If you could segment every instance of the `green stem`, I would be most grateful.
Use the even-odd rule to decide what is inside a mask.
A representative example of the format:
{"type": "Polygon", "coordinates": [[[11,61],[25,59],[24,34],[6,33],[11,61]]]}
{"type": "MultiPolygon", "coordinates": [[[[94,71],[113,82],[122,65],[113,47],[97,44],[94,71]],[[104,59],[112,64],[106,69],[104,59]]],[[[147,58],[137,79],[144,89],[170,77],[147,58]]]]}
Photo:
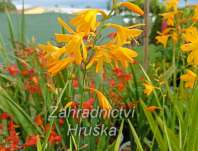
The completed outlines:
{"type": "MultiPolygon", "coordinates": [[[[177,87],[176,81],[177,79],[177,71],[175,71],[173,75],[173,83],[174,91],[177,87]]],[[[173,58],[172,62],[175,67],[176,67],[176,49],[174,45],[173,48],[173,58]]]]}
{"type": "Polygon", "coordinates": [[[130,66],[133,76],[133,79],[135,87],[136,100],[139,100],[139,95],[138,88],[138,84],[137,80],[133,66],[130,66]]]}

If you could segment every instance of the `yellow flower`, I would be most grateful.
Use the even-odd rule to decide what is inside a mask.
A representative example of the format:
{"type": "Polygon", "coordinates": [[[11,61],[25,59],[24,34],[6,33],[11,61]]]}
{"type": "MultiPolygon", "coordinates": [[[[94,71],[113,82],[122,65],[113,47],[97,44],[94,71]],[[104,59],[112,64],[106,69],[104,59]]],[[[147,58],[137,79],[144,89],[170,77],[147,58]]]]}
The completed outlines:
{"type": "Polygon", "coordinates": [[[165,20],[169,26],[174,26],[174,16],[178,13],[176,12],[166,12],[168,13],[163,13],[159,15],[163,16],[163,20],[165,20]]]}
{"type": "Polygon", "coordinates": [[[122,65],[122,66],[126,68],[126,66],[127,68],[129,63],[134,63],[134,59],[133,58],[137,57],[138,54],[135,51],[128,48],[120,47],[117,48],[113,51],[111,51],[111,56],[112,54],[113,59],[116,64],[120,62],[122,65]]]}
{"type": "Polygon", "coordinates": [[[48,72],[53,76],[55,76],[57,73],[65,68],[71,63],[81,64],[83,60],[86,60],[87,56],[87,50],[83,41],[84,33],[81,32],[79,33],[76,32],[69,26],[60,18],[58,18],[58,23],[63,27],[70,33],[68,34],[57,34],[55,35],[57,43],[58,42],[65,43],[65,46],[61,47],[61,48],[54,46],[49,43],[46,45],[40,45],[39,47],[46,53],[45,57],[47,61],[46,67],[48,68],[48,72]]]}
{"type": "Polygon", "coordinates": [[[177,6],[179,2],[179,0],[166,0],[165,4],[166,2],[166,9],[169,10],[173,9],[175,12],[177,10],[177,6]]]}
{"type": "Polygon", "coordinates": [[[120,25],[110,23],[105,25],[108,27],[110,27],[115,29],[116,30],[115,43],[118,45],[122,45],[126,43],[130,40],[134,40],[134,38],[138,37],[142,32],[142,30],[136,29],[130,29],[130,27],[124,27],[120,25]]]}
{"type": "Polygon", "coordinates": [[[152,93],[155,88],[151,83],[147,82],[146,82],[143,84],[145,88],[144,90],[144,94],[148,95],[148,96],[152,93]]]}
{"type": "Polygon", "coordinates": [[[194,85],[197,79],[197,75],[193,72],[191,70],[187,70],[187,73],[182,75],[180,78],[182,81],[185,81],[185,87],[188,88],[193,88],[194,85]]]}
{"type": "Polygon", "coordinates": [[[44,51],[46,55],[45,54],[45,59],[47,60],[46,64],[47,62],[46,66],[48,70],[48,73],[52,76],[54,76],[60,71],[67,67],[70,63],[74,62],[74,58],[70,57],[65,58],[61,59],[62,54],[63,55],[67,55],[67,53],[65,49],[66,48],[59,48],[54,46],[49,43],[46,45],[39,45],[39,48],[44,51]]]}
{"type": "Polygon", "coordinates": [[[108,114],[112,109],[112,108],[108,100],[103,94],[103,93],[96,89],[90,88],[89,87],[90,90],[96,93],[99,103],[100,108],[103,109],[104,113],[103,117],[104,116],[106,118],[108,114]]]}
{"type": "Polygon", "coordinates": [[[96,72],[102,72],[103,70],[104,63],[108,63],[111,64],[113,62],[117,64],[120,63],[125,67],[129,66],[128,65],[128,63],[134,63],[134,62],[133,58],[137,56],[137,53],[134,51],[130,49],[122,47],[109,43],[107,44],[95,47],[95,54],[92,58],[88,65],[87,64],[87,68],[90,68],[95,62],[96,64],[96,72]]]}
{"type": "MultiPolygon", "coordinates": [[[[62,47],[60,48],[50,45],[52,44],[44,45],[42,46],[42,50],[45,50],[46,54],[47,63],[48,71],[51,75],[55,75],[66,67],[71,63],[81,64],[83,60],[85,61],[87,57],[87,49],[84,43],[83,38],[85,36],[83,32],[76,32],[69,26],[60,18],[58,18],[58,21],[60,25],[66,29],[69,33],[70,34],[57,34],[55,35],[56,39],[57,42],[66,44],[62,47]]],[[[105,63],[112,64],[110,63],[115,63],[115,65],[121,64],[122,66],[127,67],[129,63],[133,63],[134,62],[133,58],[137,56],[136,52],[130,49],[122,47],[121,46],[123,42],[120,42],[120,45],[116,45],[113,43],[109,43],[99,46],[95,46],[94,49],[94,54],[89,62],[86,67],[87,69],[89,68],[94,64],[96,64],[96,72],[101,72],[103,71],[103,67],[105,63]]],[[[118,32],[117,36],[120,41],[124,39],[126,42],[128,38],[129,38],[138,36],[141,32],[140,30],[130,29],[117,25],[117,26],[113,24],[109,24],[109,26],[114,26],[112,27],[118,28],[118,32]],[[125,33],[123,37],[122,32],[122,31],[123,29],[125,33]],[[129,32],[129,35],[125,34],[129,32]]]]}
{"type": "Polygon", "coordinates": [[[193,27],[189,27],[191,28],[186,29],[184,36],[185,40],[187,43],[182,45],[181,48],[182,51],[186,52],[190,52],[190,53],[187,60],[189,64],[191,64],[198,65],[198,32],[197,28],[193,27]]]}
{"type": "Polygon", "coordinates": [[[104,63],[111,63],[111,58],[110,53],[109,53],[107,48],[104,46],[96,46],[95,49],[95,53],[90,62],[88,63],[87,68],[87,69],[91,67],[93,64],[96,64],[96,72],[103,72],[103,69],[104,63]]]}
{"type": "Polygon", "coordinates": [[[144,11],[138,6],[130,2],[121,2],[119,6],[128,8],[129,10],[142,16],[144,15],[144,11]]]}
{"type": "Polygon", "coordinates": [[[76,31],[79,32],[84,32],[86,36],[89,32],[94,32],[99,24],[99,22],[97,22],[97,15],[98,13],[102,15],[104,17],[108,16],[107,15],[104,11],[97,9],[87,9],[89,10],[85,10],[79,13],[77,17],[76,17],[70,21],[75,27],[76,25],[76,31]]]}
{"type": "Polygon", "coordinates": [[[167,44],[167,43],[169,36],[168,34],[160,33],[161,32],[157,33],[160,34],[154,38],[158,41],[156,42],[159,43],[163,44],[164,48],[166,48],[167,44]]]}
{"type": "Polygon", "coordinates": [[[73,31],[61,18],[58,18],[58,20],[59,24],[65,28],[70,34],[57,34],[55,35],[56,39],[57,42],[61,42],[66,44],[65,49],[65,51],[69,54],[74,57],[76,65],[77,64],[81,64],[81,63],[83,59],[86,60],[87,56],[87,50],[83,41],[83,37],[86,35],[82,32],[78,33],[73,31]],[[82,53],[81,51],[82,49],[82,53]]]}
{"type": "Polygon", "coordinates": [[[196,36],[198,35],[198,31],[196,27],[191,26],[189,27],[184,30],[184,34],[183,35],[184,39],[186,42],[190,42],[194,41],[196,36]]]}

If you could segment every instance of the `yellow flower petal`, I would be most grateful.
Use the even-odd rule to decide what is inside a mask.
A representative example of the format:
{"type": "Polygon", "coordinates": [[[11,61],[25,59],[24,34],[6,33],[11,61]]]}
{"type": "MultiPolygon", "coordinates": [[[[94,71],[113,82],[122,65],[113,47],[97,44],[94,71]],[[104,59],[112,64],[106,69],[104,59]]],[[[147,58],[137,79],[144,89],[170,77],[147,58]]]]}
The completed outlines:
{"type": "Polygon", "coordinates": [[[147,82],[145,82],[144,85],[145,89],[144,90],[144,94],[149,95],[152,93],[155,88],[151,83],[147,82]]]}
{"type": "Polygon", "coordinates": [[[58,17],[57,22],[58,20],[58,23],[70,33],[74,33],[73,29],[66,24],[62,18],[58,17]]]}
{"type": "Polygon", "coordinates": [[[154,38],[158,41],[156,42],[159,43],[163,44],[164,48],[166,48],[168,39],[169,37],[169,35],[167,35],[161,34],[157,36],[154,38]]]}
{"type": "Polygon", "coordinates": [[[95,31],[97,27],[99,24],[99,22],[97,20],[97,15],[98,13],[102,14],[103,17],[107,16],[105,12],[101,10],[97,9],[87,9],[89,10],[85,10],[79,13],[78,13],[76,17],[70,21],[72,25],[76,26],[76,31],[79,32],[84,32],[85,34],[86,35],[90,33],[91,32],[95,31]]]}
{"type": "Polygon", "coordinates": [[[102,111],[106,111],[104,113],[104,117],[106,118],[108,114],[112,109],[112,108],[108,100],[103,94],[103,93],[96,89],[90,88],[89,87],[90,90],[95,92],[97,95],[97,96],[99,103],[100,108],[104,110],[102,111]]]}
{"type": "Polygon", "coordinates": [[[187,70],[187,72],[180,77],[181,80],[185,82],[185,87],[188,88],[193,88],[195,83],[197,79],[197,75],[193,72],[191,70],[187,70]]]}
{"type": "Polygon", "coordinates": [[[130,29],[130,27],[124,27],[120,25],[109,23],[105,25],[107,26],[105,27],[110,27],[115,29],[116,31],[115,41],[116,45],[120,45],[121,46],[131,40],[135,40],[133,39],[137,37],[142,33],[142,30],[138,29],[133,29],[135,28],[130,29]]]}
{"type": "Polygon", "coordinates": [[[69,66],[67,65],[71,63],[75,60],[72,58],[67,58],[63,60],[60,60],[54,61],[52,65],[50,66],[52,67],[49,67],[48,71],[51,76],[55,76],[56,74],[62,70],[67,66],[69,66]]]}

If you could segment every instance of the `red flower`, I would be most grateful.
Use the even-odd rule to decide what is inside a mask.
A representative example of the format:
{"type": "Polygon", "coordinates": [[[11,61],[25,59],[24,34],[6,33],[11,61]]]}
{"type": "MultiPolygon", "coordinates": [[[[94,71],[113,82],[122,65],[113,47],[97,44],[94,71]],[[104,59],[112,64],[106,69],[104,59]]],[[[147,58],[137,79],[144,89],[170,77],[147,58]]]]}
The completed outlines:
{"type": "Polygon", "coordinates": [[[132,75],[130,74],[125,74],[124,76],[124,80],[128,81],[132,79],[132,75]]]}
{"type": "Polygon", "coordinates": [[[65,121],[62,117],[60,120],[59,118],[59,124],[61,128],[64,124],[65,122],[65,121]]]}
{"type": "Polygon", "coordinates": [[[72,82],[72,84],[73,88],[77,89],[79,86],[78,80],[74,79],[72,82]]]}
{"type": "Polygon", "coordinates": [[[113,71],[117,76],[118,77],[122,77],[123,75],[123,71],[119,68],[114,68],[113,71]]]}
{"type": "Polygon", "coordinates": [[[25,147],[33,146],[37,144],[39,136],[38,135],[34,135],[32,136],[28,136],[26,139],[24,146],[25,147]]]}
{"type": "Polygon", "coordinates": [[[13,121],[10,121],[8,124],[8,126],[9,136],[7,136],[6,141],[7,142],[9,143],[9,149],[12,151],[18,150],[19,148],[19,143],[20,141],[16,131],[15,130],[15,125],[13,121]]]}
{"type": "Polygon", "coordinates": [[[117,86],[119,91],[123,91],[124,87],[124,84],[120,82],[117,86]]]}
{"type": "Polygon", "coordinates": [[[32,76],[34,77],[30,77],[30,79],[35,85],[39,85],[39,80],[37,76],[32,76]]]}
{"type": "Polygon", "coordinates": [[[15,125],[13,121],[10,121],[8,124],[8,130],[11,131],[15,130],[15,125]]]}
{"type": "Polygon", "coordinates": [[[4,112],[0,115],[0,119],[4,120],[9,118],[10,116],[5,112],[4,112]]]}
{"type": "Polygon", "coordinates": [[[49,142],[52,144],[58,143],[61,142],[62,139],[60,135],[56,135],[58,134],[54,131],[51,131],[49,138],[49,142]]]}
{"type": "Polygon", "coordinates": [[[93,109],[93,105],[95,100],[92,98],[90,98],[90,99],[82,103],[82,107],[83,109],[87,109],[92,110],[93,109]]]}
{"type": "Polygon", "coordinates": [[[7,67],[7,69],[8,73],[12,76],[16,76],[19,72],[19,70],[17,66],[16,65],[16,64],[12,65],[11,65],[7,67]]]}
{"type": "Polygon", "coordinates": [[[114,87],[115,85],[115,80],[111,79],[110,81],[109,79],[109,83],[111,87],[114,87]]]}
{"type": "Polygon", "coordinates": [[[23,70],[21,71],[21,75],[26,76],[30,76],[34,74],[35,73],[34,69],[30,69],[28,70],[23,70]]]}
{"type": "Polygon", "coordinates": [[[34,120],[38,126],[42,126],[44,121],[44,120],[41,115],[37,115],[34,120]]]}
{"type": "Polygon", "coordinates": [[[34,76],[32,77],[30,77],[28,81],[25,81],[25,88],[29,93],[34,94],[36,93],[41,94],[41,90],[39,84],[38,77],[34,76]]]}

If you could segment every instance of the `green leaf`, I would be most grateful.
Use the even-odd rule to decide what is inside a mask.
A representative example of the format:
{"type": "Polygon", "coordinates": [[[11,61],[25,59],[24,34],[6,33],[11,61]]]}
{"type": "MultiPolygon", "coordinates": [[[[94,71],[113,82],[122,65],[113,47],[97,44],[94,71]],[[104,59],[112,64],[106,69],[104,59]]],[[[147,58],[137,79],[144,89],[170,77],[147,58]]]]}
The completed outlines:
{"type": "Polygon", "coordinates": [[[37,151],[42,151],[42,146],[40,140],[41,139],[38,139],[37,146],[37,151]]]}
{"type": "Polygon", "coordinates": [[[128,120],[129,125],[133,135],[135,141],[137,146],[137,149],[140,151],[144,151],[141,144],[140,140],[135,130],[135,129],[132,124],[130,120],[128,120]]]}
{"type": "Polygon", "coordinates": [[[15,117],[14,118],[15,122],[19,123],[23,128],[25,132],[29,135],[34,134],[42,134],[42,131],[36,125],[32,120],[28,114],[22,108],[13,100],[11,98],[1,86],[0,88],[0,101],[1,99],[0,107],[1,109],[9,114],[10,114],[15,117]]]}
{"type": "Polygon", "coordinates": [[[119,130],[119,131],[117,139],[115,144],[114,151],[119,151],[120,146],[122,139],[122,134],[124,122],[124,121],[123,119],[119,130]]]}
{"type": "Polygon", "coordinates": [[[141,101],[141,104],[143,108],[144,113],[146,117],[152,131],[154,135],[154,137],[157,142],[160,149],[160,150],[167,151],[167,143],[168,142],[164,141],[163,136],[161,133],[160,128],[159,130],[159,126],[157,122],[154,118],[152,114],[152,113],[149,112],[145,110],[145,106],[146,107],[143,101],[141,101]]]}

